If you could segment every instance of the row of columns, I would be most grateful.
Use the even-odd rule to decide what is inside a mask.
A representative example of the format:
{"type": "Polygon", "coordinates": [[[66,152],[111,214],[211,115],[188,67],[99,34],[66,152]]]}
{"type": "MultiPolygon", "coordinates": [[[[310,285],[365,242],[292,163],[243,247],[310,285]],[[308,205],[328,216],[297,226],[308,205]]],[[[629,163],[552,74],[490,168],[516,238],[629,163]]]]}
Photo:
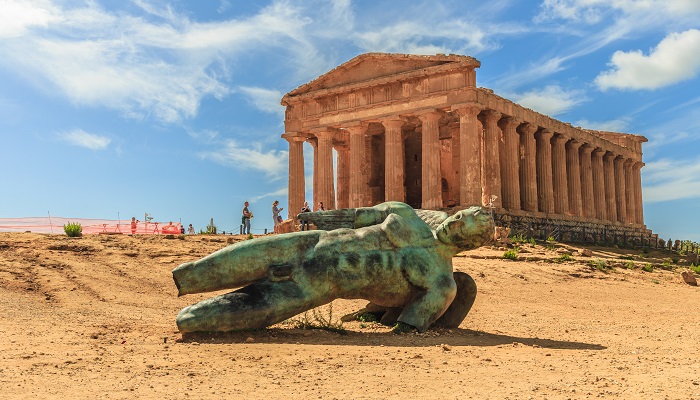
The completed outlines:
{"type": "MultiPolygon", "coordinates": [[[[470,103],[451,107],[459,117],[459,136],[453,139],[453,152],[459,153],[459,204],[464,206],[491,202],[492,206],[506,209],[574,216],[631,224],[643,224],[640,171],[642,163],[525,121],[470,103]]],[[[367,151],[365,139],[368,122],[341,127],[347,134],[347,144],[336,148],[338,155],[338,193],[336,206],[332,153],[335,130],[327,128],[312,129],[314,152],[314,202],[324,201],[327,209],[366,206],[370,198],[366,181],[367,151]]],[[[442,114],[435,110],[416,113],[422,124],[422,209],[437,209],[442,207],[441,188],[439,122],[442,114]]],[[[381,120],[385,137],[385,201],[405,199],[404,187],[405,167],[402,127],[406,123],[404,118],[394,117],[381,120]]],[[[285,133],[284,137],[290,144],[289,170],[290,210],[300,209],[304,201],[303,142],[309,138],[304,134],[285,133]]]]}

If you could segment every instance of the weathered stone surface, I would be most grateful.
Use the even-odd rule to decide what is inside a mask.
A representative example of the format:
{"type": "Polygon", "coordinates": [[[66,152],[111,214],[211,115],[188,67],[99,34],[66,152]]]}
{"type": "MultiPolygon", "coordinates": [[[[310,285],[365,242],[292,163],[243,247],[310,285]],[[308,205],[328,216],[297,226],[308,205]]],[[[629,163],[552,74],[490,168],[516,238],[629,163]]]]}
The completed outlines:
{"type": "Polygon", "coordinates": [[[648,140],[642,136],[574,127],[500,97],[491,90],[477,87],[476,70],[482,65],[475,58],[459,55],[422,55],[368,53],[360,55],[285,95],[281,102],[286,108],[284,137],[289,143],[289,210],[299,210],[305,194],[302,142],[308,141],[314,149],[314,202],[324,201],[329,210],[335,197],[340,205],[368,206],[389,200],[403,201],[415,207],[436,208],[446,206],[463,208],[473,205],[489,205],[512,214],[523,211],[533,216],[547,218],[553,216],[574,221],[617,226],[624,224],[644,230],[641,188],[642,144],[648,140]],[[333,170],[331,147],[338,151],[338,171],[333,170]]]}
{"type": "Polygon", "coordinates": [[[581,256],[587,257],[591,257],[593,253],[592,252],[590,249],[581,249],[578,251],[581,256]]]}
{"type": "Polygon", "coordinates": [[[176,319],[180,332],[221,331],[262,328],[280,322],[306,310],[328,303],[336,298],[363,299],[387,308],[384,318],[395,318],[403,326],[409,325],[423,332],[440,318],[452,304],[460,284],[467,289],[443,322],[450,325],[468,312],[476,292],[471,277],[456,274],[459,284],[455,280],[452,269],[452,257],[460,251],[476,248],[492,240],[493,221],[489,213],[477,206],[462,210],[451,216],[444,215],[440,225],[432,226],[422,220],[410,206],[399,202],[388,202],[373,207],[337,210],[311,214],[315,217],[328,216],[333,219],[352,216],[353,228],[308,231],[266,236],[233,244],[200,260],[183,264],[173,270],[173,277],[180,295],[243,287],[232,292],[202,301],[181,310],[176,319]]]}
{"type": "Polygon", "coordinates": [[[684,281],[688,284],[692,286],[697,286],[697,281],[692,271],[684,270],[686,271],[682,271],[681,275],[684,281]]]}

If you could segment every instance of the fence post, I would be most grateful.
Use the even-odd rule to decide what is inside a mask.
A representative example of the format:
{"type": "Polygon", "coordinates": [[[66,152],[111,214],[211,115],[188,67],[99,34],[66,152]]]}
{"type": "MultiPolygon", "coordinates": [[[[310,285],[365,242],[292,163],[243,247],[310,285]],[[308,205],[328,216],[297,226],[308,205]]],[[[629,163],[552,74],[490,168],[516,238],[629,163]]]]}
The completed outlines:
{"type": "Polygon", "coordinates": [[[243,225],[239,225],[239,231],[242,236],[243,233],[243,225]]]}

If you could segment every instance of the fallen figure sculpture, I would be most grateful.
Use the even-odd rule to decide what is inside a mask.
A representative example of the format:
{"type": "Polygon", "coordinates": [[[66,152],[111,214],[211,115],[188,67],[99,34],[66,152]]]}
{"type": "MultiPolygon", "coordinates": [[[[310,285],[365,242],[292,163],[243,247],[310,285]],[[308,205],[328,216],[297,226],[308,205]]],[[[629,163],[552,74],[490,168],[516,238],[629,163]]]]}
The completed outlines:
{"type": "Polygon", "coordinates": [[[485,210],[479,207],[472,207],[449,216],[445,212],[416,210],[401,202],[387,202],[371,207],[299,214],[299,218],[309,220],[319,227],[331,225],[347,227],[330,230],[314,230],[275,235],[235,243],[197,261],[182,264],[172,271],[179,296],[217,290],[241,288],[232,292],[204,300],[181,310],[175,319],[181,333],[242,330],[267,327],[339,298],[369,300],[372,310],[383,315],[382,322],[396,323],[395,333],[416,329],[422,333],[433,324],[457,327],[465,317],[475,298],[477,285],[466,273],[453,273],[452,258],[458,252],[479,247],[492,239],[493,220],[485,210]]]}

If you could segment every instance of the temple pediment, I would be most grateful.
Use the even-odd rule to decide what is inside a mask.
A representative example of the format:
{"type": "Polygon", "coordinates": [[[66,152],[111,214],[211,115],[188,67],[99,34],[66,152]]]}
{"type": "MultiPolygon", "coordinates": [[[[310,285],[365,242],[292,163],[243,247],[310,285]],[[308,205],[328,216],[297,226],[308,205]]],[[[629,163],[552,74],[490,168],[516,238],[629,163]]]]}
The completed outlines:
{"type": "Polygon", "coordinates": [[[419,55],[382,53],[364,53],[342,64],[325,74],[308,83],[301,86],[284,96],[283,103],[286,98],[306,93],[369,81],[376,79],[438,66],[451,63],[473,68],[479,68],[480,62],[472,57],[460,55],[445,55],[441,54],[424,56],[419,55]]]}

